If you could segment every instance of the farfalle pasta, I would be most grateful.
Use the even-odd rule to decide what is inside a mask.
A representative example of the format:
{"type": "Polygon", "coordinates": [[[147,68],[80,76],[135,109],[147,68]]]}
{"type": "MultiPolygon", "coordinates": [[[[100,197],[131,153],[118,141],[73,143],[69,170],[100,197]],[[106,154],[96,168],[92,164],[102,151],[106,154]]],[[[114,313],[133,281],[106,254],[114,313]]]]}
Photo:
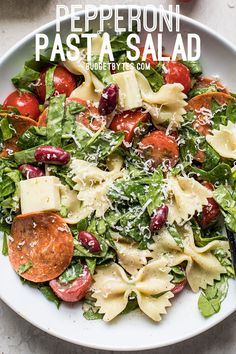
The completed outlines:
{"type": "Polygon", "coordinates": [[[212,132],[212,135],[207,135],[206,138],[207,142],[219,153],[219,155],[225,158],[234,159],[236,158],[236,124],[231,122],[229,120],[227,125],[220,125],[219,130],[214,129],[212,132]]]}
{"type": "Polygon", "coordinates": [[[192,230],[190,226],[187,225],[180,230],[180,232],[183,246],[181,247],[176,243],[174,239],[168,231],[168,229],[165,229],[158,234],[155,238],[155,243],[149,247],[152,249],[151,257],[155,260],[164,257],[170,266],[175,266],[187,261],[186,272],[187,281],[194,292],[198,292],[200,288],[205,289],[207,285],[213,285],[214,280],[219,280],[222,273],[225,273],[225,269],[211,252],[219,247],[225,247],[229,243],[222,241],[213,241],[202,247],[197,247],[194,242],[194,238],[192,230]]]}
{"type": "Polygon", "coordinates": [[[175,223],[180,224],[186,222],[190,217],[191,219],[196,212],[202,212],[203,206],[208,204],[207,198],[212,197],[212,192],[198,182],[193,178],[177,176],[178,177],[168,177],[166,182],[170,200],[167,204],[169,209],[168,218],[169,223],[177,222],[175,223]]]}
{"type": "Polygon", "coordinates": [[[173,295],[170,290],[174,287],[173,286],[170,281],[171,277],[168,273],[169,270],[164,261],[157,261],[149,264],[140,269],[136,277],[129,279],[121,266],[114,263],[107,267],[103,267],[98,269],[94,277],[93,292],[93,296],[96,300],[96,304],[99,308],[99,313],[104,314],[103,321],[110,321],[113,319],[123,311],[127,305],[129,296],[132,292],[136,292],[138,305],[144,313],[155,321],[161,321],[161,315],[166,313],[166,307],[171,306],[169,299],[173,297],[173,295]]]}

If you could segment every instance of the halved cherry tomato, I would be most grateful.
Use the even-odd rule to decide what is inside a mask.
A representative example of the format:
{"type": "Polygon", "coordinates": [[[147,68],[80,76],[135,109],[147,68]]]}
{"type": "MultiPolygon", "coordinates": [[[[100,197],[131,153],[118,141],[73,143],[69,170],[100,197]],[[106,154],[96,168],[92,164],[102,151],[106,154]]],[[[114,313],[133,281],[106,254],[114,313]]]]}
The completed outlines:
{"type": "Polygon", "coordinates": [[[181,292],[185,287],[187,283],[187,279],[183,280],[181,283],[175,284],[175,287],[170,291],[175,295],[181,292]]]}
{"type": "Polygon", "coordinates": [[[69,302],[75,302],[79,301],[85,296],[92,284],[92,277],[87,267],[88,266],[84,266],[82,274],[77,278],[73,281],[69,283],[63,285],[56,279],[50,281],[49,284],[52,289],[57,296],[64,301],[69,302]]]}
{"type": "MultiPolygon", "coordinates": [[[[65,68],[61,66],[57,66],[54,72],[53,80],[54,90],[54,94],[57,93],[61,94],[65,93],[67,97],[70,96],[71,92],[76,88],[76,81],[74,75],[71,73],[65,68]]],[[[41,71],[39,79],[38,84],[36,87],[36,92],[42,102],[44,102],[46,93],[45,80],[46,73],[49,67],[47,66],[41,71]]]]}
{"type": "Polygon", "coordinates": [[[40,114],[39,105],[39,103],[36,97],[31,93],[27,92],[22,92],[17,90],[13,92],[4,100],[3,107],[6,108],[10,106],[16,107],[22,116],[27,116],[35,120],[37,120],[40,114]]]}
{"type": "Polygon", "coordinates": [[[229,93],[228,92],[224,85],[222,84],[217,80],[212,78],[206,77],[199,77],[193,88],[195,89],[200,88],[207,88],[212,85],[215,85],[217,89],[225,93],[229,93]]]}
{"type": "MultiPolygon", "coordinates": [[[[216,201],[212,198],[207,198],[208,202],[208,204],[204,206],[203,207],[202,212],[200,217],[197,217],[198,222],[202,228],[204,228],[208,227],[214,223],[215,222],[216,222],[220,214],[220,210],[219,206],[216,201]]],[[[205,181],[204,180],[201,184],[207,188],[213,191],[214,190],[214,186],[210,183],[205,181]]]]}
{"type": "Polygon", "coordinates": [[[105,117],[100,115],[98,111],[98,108],[92,103],[88,101],[79,98],[71,97],[67,98],[66,102],[67,104],[74,101],[78,103],[87,108],[88,109],[84,112],[78,113],[76,116],[76,121],[83,124],[83,125],[92,130],[95,131],[99,130],[102,126],[105,126],[106,122],[106,121],[105,117]]]}
{"type": "Polygon", "coordinates": [[[141,152],[146,159],[151,159],[153,167],[157,166],[163,162],[166,161],[170,167],[175,166],[178,160],[179,156],[179,149],[175,139],[171,136],[166,135],[164,131],[154,131],[142,139],[139,145],[141,152]]]}
{"type": "Polygon", "coordinates": [[[205,135],[209,134],[211,127],[211,108],[212,100],[215,100],[219,105],[223,105],[227,104],[230,100],[234,100],[236,99],[228,94],[221,92],[211,92],[209,93],[205,93],[194,97],[188,101],[188,106],[185,108],[189,111],[190,110],[194,111],[194,113],[196,117],[193,123],[193,127],[199,132],[199,134],[206,136],[205,135]]]}
{"type": "Polygon", "coordinates": [[[125,111],[121,113],[115,115],[110,126],[110,129],[114,131],[124,131],[125,133],[125,141],[130,143],[133,138],[135,131],[135,129],[140,125],[138,124],[142,122],[146,122],[151,119],[150,118],[150,114],[148,112],[144,112],[139,109],[135,111],[125,111]]]}
{"type": "Polygon", "coordinates": [[[190,91],[191,85],[191,81],[190,72],[188,68],[183,64],[177,61],[170,61],[165,64],[166,71],[164,74],[165,82],[169,84],[178,83],[183,84],[184,88],[183,92],[186,94],[190,91]]]}

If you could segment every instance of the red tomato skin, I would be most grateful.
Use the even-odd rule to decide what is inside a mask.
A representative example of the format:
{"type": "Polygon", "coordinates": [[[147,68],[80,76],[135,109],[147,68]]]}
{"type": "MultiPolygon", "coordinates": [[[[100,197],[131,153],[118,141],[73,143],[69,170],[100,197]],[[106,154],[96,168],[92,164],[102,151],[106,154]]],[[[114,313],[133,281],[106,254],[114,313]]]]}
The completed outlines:
{"type": "Polygon", "coordinates": [[[186,279],[181,282],[182,283],[175,284],[174,288],[171,290],[174,295],[178,294],[178,293],[182,292],[185,287],[187,283],[187,280],[186,279]]]}
{"type": "Polygon", "coordinates": [[[26,92],[22,92],[16,90],[16,91],[12,92],[5,100],[2,107],[6,108],[10,106],[16,107],[22,116],[27,116],[35,120],[37,120],[40,114],[39,105],[39,103],[37,99],[32,93],[26,92]]]}
{"type": "Polygon", "coordinates": [[[148,112],[144,112],[140,110],[135,110],[137,111],[125,111],[116,115],[115,115],[110,126],[110,129],[116,132],[119,131],[124,131],[125,133],[125,138],[124,140],[129,143],[132,141],[135,131],[135,130],[141,122],[146,122],[151,119],[150,118],[150,114],[148,112]]]}
{"type": "Polygon", "coordinates": [[[86,294],[92,284],[92,277],[87,267],[88,266],[84,266],[83,271],[83,273],[77,278],[69,284],[61,285],[57,279],[52,280],[48,283],[56,295],[62,300],[66,302],[77,302],[81,300],[86,294]]]}
{"type": "MultiPolygon", "coordinates": [[[[54,88],[54,95],[57,94],[66,94],[67,98],[71,93],[76,87],[76,81],[74,75],[71,73],[65,68],[61,66],[57,66],[54,72],[53,80],[54,88]]],[[[38,84],[36,87],[36,92],[42,102],[44,102],[46,93],[45,80],[46,73],[49,67],[47,66],[41,71],[38,84]]]]}
{"type": "Polygon", "coordinates": [[[164,74],[165,82],[169,84],[178,83],[183,84],[184,88],[183,92],[187,95],[190,90],[191,86],[191,81],[190,72],[188,68],[183,64],[179,62],[175,61],[170,61],[165,65],[167,72],[164,74]]]}
{"type": "Polygon", "coordinates": [[[164,131],[154,131],[148,135],[143,138],[140,143],[139,147],[141,151],[146,158],[153,159],[153,166],[156,167],[160,164],[165,160],[168,160],[171,167],[175,166],[179,158],[179,149],[177,144],[175,138],[169,135],[166,135],[164,131]]]}
{"type": "MultiPolygon", "coordinates": [[[[216,221],[220,214],[220,210],[219,206],[215,200],[213,199],[215,198],[207,198],[208,202],[208,204],[203,206],[202,212],[201,216],[197,218],[198,222],[202,228],[206,228],[212,224],[216,221]]],[[[204,180],[201,184],[205,187],[212,191],[214,190],[214,186],[209,182],[205,181],[204,180]]]]}

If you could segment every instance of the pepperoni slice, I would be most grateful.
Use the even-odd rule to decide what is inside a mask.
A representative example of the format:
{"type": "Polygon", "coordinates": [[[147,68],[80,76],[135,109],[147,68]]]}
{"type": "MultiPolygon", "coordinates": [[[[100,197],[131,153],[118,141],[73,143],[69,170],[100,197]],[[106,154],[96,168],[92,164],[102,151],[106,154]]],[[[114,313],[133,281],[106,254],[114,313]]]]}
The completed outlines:
{"type": "Polygon", "coordinates": [[[156,167],[163,162],[165,162],[171,167],[175,166],[178,160],[179,156],[179,149],[175,139],[171,136],[167,135],[162,131],[154,131],[142,139],[139,145],[139,150],[140,148],[141,153],[147,160],[150,159],[152,160],[152,167],[156,167]]]}
{"type": "Polygon", "coordinates": [[[212,100],[216,100],[217,103],[222,106],[223,105],[227,104],[231,100],[235,100],[235,98],[234,98],[228,94],[221,92],[210,92],[212,93],[207,93],[199,95],[196,96],[189,100],[187,108],[188,111],[192,109],[195,113],[196,118],[194,122],[193,121],[193,126],[200,134],[205,136],[205,135],[209,134],[211,126],[210,122],[211,116],[211,106],[212,100]]]}
{"type": "Polygon", "coordinates": [[[73,237],[69,228],[62,218],[55,213],[37,212],[17,216],[13,222],[11,231],[12,239],[9,243],[9,258],[13,268],[17,272],[19,272],[19,267],[28,264],[32,261],[32,266],[27,270],[20,274],[22,277],[33,282],[45,282],[57,278],[70,265],[73,254],[73,237]]]}
{"type": "Polygon", "coordinates": [[[124,131],[125,133],[125,141],[127,142],[131,142],[133,138],[135,133],[135,129],[139,126],[139,124],[143,122],[147,122],[151,118],[149,113],[147,112],[141,111],[139,108],[138,110],[132,111],[125,111],[121,113],[115,115],[110,126],[110,129],[116,132],[117,131],[124,131]]]}
{"type": "Polygon", "coordinates": [[[6,157],[8,156],[10,152],[14,152],[19,151],[19,149],[16,144],[17,141],[20,136],[28,129],[32,126],[37,126],[37,122],[30,118],[22,116],[12,114],[0,113],[0,119],[6,117],[7,117],[9,122],[13,127],[15,131],[14,135],[11,139],[7,140],[3,143],[3,148],[0,152],[0,157],[6,157]]]}

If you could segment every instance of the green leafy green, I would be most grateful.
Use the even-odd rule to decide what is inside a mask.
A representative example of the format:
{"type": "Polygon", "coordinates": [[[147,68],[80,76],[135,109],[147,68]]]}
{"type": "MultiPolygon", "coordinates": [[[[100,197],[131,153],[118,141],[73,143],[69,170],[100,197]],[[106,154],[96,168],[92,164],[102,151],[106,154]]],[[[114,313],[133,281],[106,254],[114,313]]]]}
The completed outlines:
{"type": "Polygon", "coordinates": [[[194,88],[188,93],[188,97],[191,98],[196,96],[199,95],[212,92],[218,92],[218,90],[216,86],[216,85],[213,84],[208,87],[200,88],[194,88]]]}
{"type": "Polygon", "coordinates": [[[227,226],[234,232],[236,232],[236,201],[233,197],[233,195],[225,186],[221,185],[220,186],[216,188],[213,192],[213,196],[216,201],[220,206],[223,214],[224,216],[224,220],[227,226]]]}
{"type": "Polygon", "coordinates": [[[169,273],[173,276],[172,283],[177,284],[181,283],[182,282],[186,279],[186,275],[184,271],[181,266],[173,266],[175,267],[171,267],[171,272],[169,273]]]}
{"type": "Polygon", "coordinates": [[[64,116],[64,112],[65,100],[66,96],[63,94],[51,98],[50,101],[47,118],[47,139],[52,145],[57,147],[61,145],[62,131],[62,124],[64,116]]]}
{"type": "Polygon", "coordinates": [[[232,263],[230,251],[224,249],[224,248],[219,247],[212,251],[212,252],[214,255],[218,260],[223,267],[225,267],[228,276],[232,278],[235,278],[235,274],[232,263]]]}
{"type": "Polygon", "coordinates": [[[83,268],[80,262],[73,264],[62,273],[59,278],[59,282],[62,284],[66,284],[74,280],[80,276],[83,270],[83,268]]]}
{"type": "Polygon", "coordinates": [[[137,309],[139,306],[137,300],[137,296],[135,292],[132,292],[129,297],[128,300],[128,302],[125,309],[123,310],[121,314],[124,315],[124,314],[128,314],[133,311],[137,309]]]}
{"type": "Polygon", "coordinates": [[[49,99],[53,94],[54,92],[54,82],[53,77],[54,79],[54,74],[56,67],[57,66],[52,66],[46,71],[45,78],[45,85],[46,91],[45,100],[49,99]]]}
{"type": "Polygon", "coordinates": [[[181,60],[180,62],[186,66],[187,66],[190,71],[190,73],[194,76],[198,76],[202,74],[202,67],[200,62],[198,61],[185,61],[181,60]]]}
{"type": "Polygon", "coordinates": [[[30,62],[26,62],[23,69],[15,76],[12,78],[12,82],[14,86],[18,89],[23,89],[31,91],[35,90],[34,89],[34,85],[32,85],[39,77],[40,74],[39,71],[37,71],[28,66],[30,62]]]}
{"type": "Polygon", "coordinates": [[[97,320],[102,319],[104,315],[99,313],[97,309],[96,312],[93,308],[89,308],[88,310],[83,312],[83,315],[86,320],[97,320]]]}
{"type": "Polygon", "coordinates": [[[182,248],[183,248],[183,242],[182,237],[179,231],[178,230],[177,226],[174,224],[170,225],[168,225],[167,228],[169,232],[175,241],[178,246],[182,248]]]}
{"type": "Polygon", "coordinates": [[[70,102],[68,106],[69,110],[69,111],[72,115],[77,114],[83,112],[84,112],[88,109],[86,107],[79,103],[74,101],[73,101],[71,102],[70,102]]]}
{"type": "Polygon", "coordinates": [[[13,154],[14,160],[17,164],[17,165],[21,165],[27,163],[31,163],[36,162],[35,157],[35,153],[36,147],[32,148],[16,152],[13,154]]]}
{"type": "Polygon", "coordinates": [[[12,138],[14,134],[14,129],[10,123],[9,122],[7,117],[4,117],[0,119],[0,131],[1,135],[0,139],[1,141],[1,136],[3,141],[6,141],[12,138]]]}
{"type": "Polygon", "coordinates": [[[225,183],[230,182],[232,178],[232,174],[231,169],[229,165],[225,163],[220,163],[210,171],[205,171],[202,169],[192,166],[191,165],[190,171],[191,171],[197,174],[202,180],[211,182],[212,183],[225,183]]]}
{"type": "Polygon", "coordinates": [[[7,239],[7,235],[5,232],[3,235],[2,253],[2,255],[7,256],[8,254],[8,246],[7,239]]]}
{"type": "Polygon", "coordinates": [[[46,297],[46,299],[54,303],[57,307],[58,308],[60,307],[61,301],[55,294],[51,288],[52,287],[48,286],[44,285],[46,286],[41,286],[38,288],[41,293],[46,297]]]}
{"type": "Polygon", "coordinates": [[[23,264],[20,265],[18,269],[18,273],[21,274],[25,273],[25,272],[31,268],[32,268],[33,264],[31,260],[30,259],[27,263],[23,264]]]}
{"type": "Polygon", "coordinates": [[[213,286],[207,286],[206,290],[202,291],[198,301],[198,307],[201,313],[204,317],[209,317],[220,311],[221,305],[227,294],[228,290],[228,280],[227,276],[223,275],[222,274],[220,281],[215,281],[213,286]]]}
{"type": "Polygon", "coordinates": [[[97,78],[106,86],[112,83],[114,83],[114,80],[110,71],[110,65],[109,60],[107,55],[104,55],[104,57],[103,62],[99,62],[99,55],[92,55],[91,61],[90,64],[90,69],[97,78]]]}
{"type": "MultiPolygon", "coordinates": [[[[157,70],[150,66],[150,68],[146,67],[148,68],[140,69],[139,67],[139,70],[145,77],[148,81],[153,91],[156,92],[164,85],[164,79],[162,75],[157,70]]],[[[137,67],[138,63],[142,62],[141,61],[140,59],[133,64],[137,67]]]]}
{"type": "Polygon", "coordinates": [[[26,130],[18,139],[17,144],[20,148],[24,149],[28,149],[34,147],[42,145],[46,145],[47,140],[47,129],[44,127],[31,126],[31,127],[26,130]]]}

